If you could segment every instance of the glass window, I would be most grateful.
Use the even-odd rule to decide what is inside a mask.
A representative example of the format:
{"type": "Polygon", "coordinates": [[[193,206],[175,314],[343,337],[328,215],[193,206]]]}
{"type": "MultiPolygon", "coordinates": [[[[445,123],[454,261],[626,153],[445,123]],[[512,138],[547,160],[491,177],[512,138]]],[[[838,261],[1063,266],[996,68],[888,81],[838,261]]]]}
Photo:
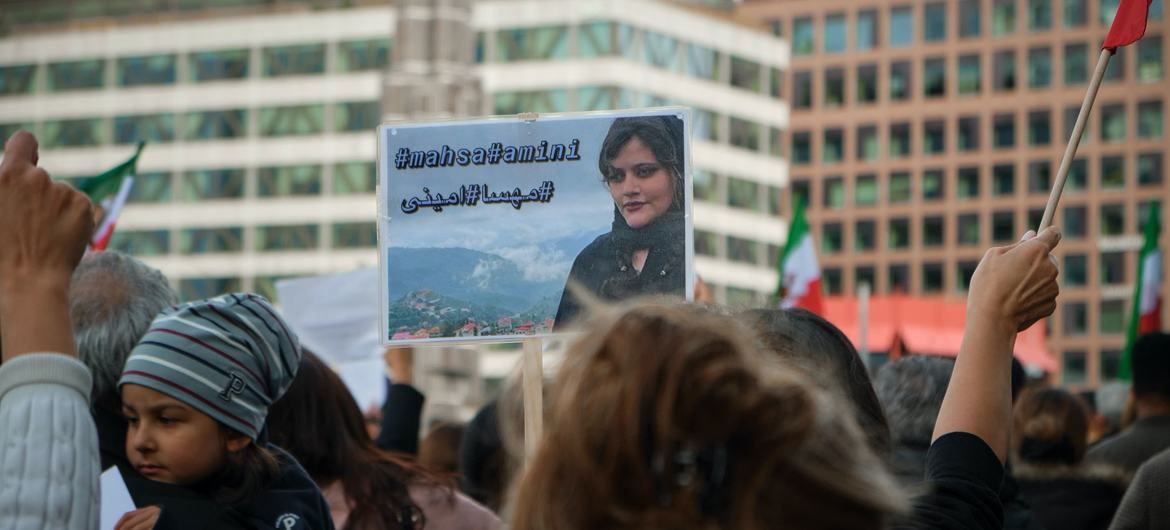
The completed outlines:
{"type": "Polygon", "coordinates": [[[872,103],[876,102],[878,98],[877,77],[877,67],[873,64],[862,64],[857,67],[857,99],[858,103],[872,103]]]}
{"type": "Polygon", "coordinates": [[[992,36],[1008,35],[1015,31],[1016,21],[1015,0],[992,0],[992,36]]]}
{"type": "Polygon", "coordinates": [[[719,201],[719,191],[717,177],[714,173],[703,169],[693,169],[693,190],[694,198],[698,200],[713,201],[719,201]]]}
{"type": "MultiPolygon", "coordinates": [[[[30,122],[19,123],[0,123],[0,138],[8,139],[19,130],[24,130],[32,132],[36,130],[35,124],[30,122]]],[[[4,145],[0,144],[0,149],[2,149],[4,145]]]]}
{"type": "Polygon", "coordinates": [[[810,71],[797,71],[793,73],[792,96],[792,106],[796,109],[804,109],[811,108],[812,104],[812,75],[810,71]]]}
{"type": "Polygon", "coordinates": [[[887,245],[889,249],[895,250],[908,248],[910,241],[910,227],[909,220],[905,218],[896,218],[888,220],[887,245]]]}
{"type": "Polygon", "coordinates": [[[1051,0],[1028,0],[1028,26],[1030,31],[1043,31],[1051,28],[1052,24],[1052,9],[1051,0]]]}
{"type": "Polygon", "coordinates": [[[1139,186],[1160,185],[1163,181],[1162,175],[1163,171],[1163,160],[1162,153],[1158,152],[1150,152],[1137,154],[1137,166],[1138,182],[1139,186]]]}
{"type": "Polygon", "coordinates": [[[1079,43],[1077,44],[1066,44],[1064,48],[1064,85],[1073,85],[1085,83],[1088,78],[1088,56],[1087,45],[1079,43]]]}
{"type": "Polygon", "coordinates": [[[123,253],[138,257],[158,256],[168,254],[170,247],[170,231],[163,229],[156,230],[116,230],[111,237],[110,248],[123,253]]]}
{"type": "Polygon", "coordinates": [[[922,292],[927,293],[936,293],[942,291],[944,282],[943,265],[940,263],[924,263],[921,270],[922,274],[922,292]]]}
{"type": "Polygon", "coordinates": [[[822,283],[825,294],[832,295],[838,295],[843,292],[842,277],[842,271],[838,268],[833,268],[825,267],[822,272],[822,283]]]}
{"type": "Polygon", "coordinates": [[[961,38],[976,38],[980,36],[981,32],[981,0],[959,0],[959,33],[961,38]]]}
{"type": "Polygon", "coordinates": [[[1109,300],[1100,302],[1099,330],[1101,334],[1120,334],[1125,332],[1125,314],[1124,301],[1120,300],[1109,300]]]}
{"type": "Polygon", "coordinates": [[[1102,25],[1107,27],[1111,25],[1115,16],[1121,0],[1099,0],[1098,7],[1098,14],[1099,20],[1102,25]]]}
{"type": "Polygon", "coordinates": [[[1016,87],[1016,59],[1015,50],[1001,50],[994,53],[994,90],[999,91],[1013,91],[1016,87]]]}
{"type": "Polygon", "coordinates": [[[971,151],[980,149],[980,120],[979,116],[961,116],[957,121],[957,146],[960,151],[971,151]]]}
{"type": "Polygon", "coordinates": [[[1086,189],[1088,184],[1088,167],[1087,160],[1083,158],[1073,159],[1070,165],[1069,173],[1066,181],[1065,192],[1076,191],[1082,191],[1086,189]]]}
{"type": "Polygon", "coordinates": [[[810,184],[807,179],[799,178],[794,178],[790,186],[790,190],[791,204],[811,204],[810,199],[811,197],[810,184]]]}
{"type": "Polygon", "coordinates": [[[976,166],[960,167],[957,171],[957,198],[962,199],[975,198],[980,195],[980,181],[979,168],[976,166]]]}
{"type": "Polygon", "coordinates": [[[735,208],[739,208],[754,211],[760,211],[759,196],[759,186],[756,182],[733,177],[728,177],[728,205],[735,208]]]}
{"type": "Polygon", "coordinates": [[[797,165],[810,163],[812,158],[811,153],[811,137],[809,132],[805,131],[792,132],[792,144],[791,155],[792,163],[797,165]]]}
{"type": "Polygon", "coordinates": [[[299,225],[269,226],[256,226],[256,250],[263,251],[301,250],[315,249],[318,245],[319,237],[319,226],[315,224],[303,224],[299,225]]]}
{"type": "Polygon", "coordinates": [[[863,285],[867,285],[876,288],[876,281],[875,268],[872,266],[865,265],[867,266],[859,266],[855,268],[855,289],[863,285]]]}
{"type": "Polygon", "coordinates": [[[943,169],[926,169],[922,175],[922,199],[928,201],[941,200],[945,195],[945,178],[943,169]]]}
{"type": "Polygon", "coordinates": [[[1064,16],[1063,18],[1065,28],[1071,28],[1080,27],[1085,25],[1087,21],[1087,12],[1085,4],[1085,0],[1062,0],[1064,16]]]}
{"type": "MultiPolygon", "coordinates": [[[[1076,121],[1079,115],[1080,105],[1075,106],[1070,106],[1065,108],[1064,117],[1064,138],[1071,139],[1073,131],[1075,127],[1076,121]]],[[[1082,132],[1081,145],[1086,144],[1091,137],[1089,133],[1091,126],[1092,120],[1086,119],[1082,132]]]]}
{"type": "Polygon", "coordinates": [[[250,50],[246,49],[232,49],[228,50],[202,51],[192,52],[188,57],[188,69],[190,80],[194,82],[204,82],[229,79],[243,79],[248,77],[249,73],[250,50]]]}
{"type": "Polygon", "coordinates": [[[815,30],[812,18],[808,17],[798,17],[793,20],[793,25],[791,49],[793,56],[799,56],[808,55],[814,53],[815,49],[815,30]]]}
{"type": "Polygon", "coordinates": [[[977,94],[981,91],[981,57],[976,54],[974,55],[964,55],[959,57],[958,64],[958,92],[960,95],[977,94]]]}
{"type": "Polygon", "coordinates": [[[34,80],[37,66],[33,64],[26,64],[24,65],[18,65],[0,66],[0,96],[6,95],[23,94],[27,94],[33,92],[34,80]]]}
{"type": "Polygon", "coordinates": [[[1062,236],[1072,239],[1084,238],[1087,233],[1087,209],[1083,206],[1072,206],[1062,208],[1064,220],[1062,236]]]}
{"type": "Polygon", "coordinates": [[[824,207],[834,209],[840,209],[846,205],[844,180],[840,177],[829,177],[824,180],[824,192],[823,203],[824,207]]]}
{"type": "Polygon", "coordinates": [[[321,191],[321,179],[322,167],[318,165],[294,165],[296,166],[260,167],[257,174],[257,197],[272,197],[318,195],[321,191]]]}
{"type": "Polygon", "coordinates": [[[325,69],[325,46],[323,43],[272,47],[266,47],[261,50],[264,77],[279,77],[284,76],[322,74],[325,69]]]}
{"type": "MultiPolygon", "coordinates": [[[[496,34],[496,58],[498,62],[508,62],[536,60],[562,59],[568,57],[568,33],[567,26],[561,25],[543,27],[521,28],[499,30],[496,34]]],[[[633,50],[633,47],[622,48],[619,41],[619,49],[633,50]]]]}
{"type": "Polygon", "coordinates": [[[826,15],[824,29],[824,51],[827,53],[841,53],[845,51],[846,47],[846,19],[845,14],[840,13],[826,15]]]}
{"type": "Polygon", "coordinates": [[[943,97],[946,95],[946,63],[945,58],[927,58],[924,63],[923,82],[924,96],[928,98],[943,97]]]}
{"type": "Polygon", "coordinates": [[[229,199],[242,198],[244,194],[244,185],[245,171],[241,169],[207,169],[186,171],[183,175],[182,184],[181,200],[188,202],[195,202],[207,199],[229,199]]]}
{"type": "Polygon", "coordinates": [[[889,95],[891,101],[898,101],[905,100],[910,98],[911,76],[911,64],[906,61],[895,61],[890,64],[889,95]]]}
{"type": "Polygon", "coordinates": [[[871,220],[860,220],[855,223],[854,251],[870,251],[874,249],[876,245],[875,228],[875,223],[871,220]]]}
{"type": "Polygon", "coordinates": [[[1125,105],[1121,103],[1100,105],[1100,137],[1103,142],[1120,142],[1125,140],[1126,136],[1126,126],[1125,105]]]}
{"type": "Polygon", "coordinates": [[[1029,77],[1028,82],[1029,88],[1041,88],[1048,87],[1051,83],[1051,64],[1052,60],[1050,47],[1037,47],[1029,50],[1028,55],[1028,73],[1029,77]]]}
{"type": "Polygon", "coordinates": [[[221,110],[194,112],[188,113],[185,118],[186,129],[184,139],[189,140],[203,140],[223,138],[235,138],[245,136],[247,131],[246,119],[247,115],[245,110],[239,109],[221,110]]]}
{"type": "MultiPolygon", "coordinates": [[[[582,23],[578,28],[578,55],[584,58],[594,58],[613,55],[617,55],[617,25],[609,21],[599,21],[595,20],[582,23]]],[[[716,61],[706,62],[701,60],[696,63],[689,61],[688,68],[689,73],[698,77],[709,77],[695,72],[694,68],[696,64],[709,66],[716,61]]],[[[710,52],[710,49],[696,45],[691,45],[688,49],[688,59],[695,59],[690,54],[696,49],[700,49],[704,52],[710,52]]],[[[705,53],[701,53],[700,59],[711,58],[705,53]]]]}
{"type": "Polygon", "coordinates": [[[269,107],[261,108],[259,114],[261,136],[286,136],[319,134],[323,132],[324,110],[324,105],[298,105],[294,106],[269,107]]]}
{"type": "Polygon", "coordinates": [[[378,70],[384,69],[389,65],[390,55],[390,40],[383,38],[339,42],[337,50],[337,71],[342,72],[348,72],[378,70]]]}
{"type": "Polygon", "coordinates": [[[172,84],[176,83],[176,56],[172,54],[160,55],[118,58],[117,63],[117,75],[118,85],[123,87],[149,85],[172,84]]]}
{"type": "Polygon", "coordinates": [[[1064,265],[1061,271],[1061,277],[1065,286],[1083,286],[1087,284],[1087,257],[1083,254],[1065,254],[1063,261],[1064,265]]]}
{"type": "MultiPolygon", "coordinates": [[[[675,71],[680,69],[681,65],[679,53],[680,46],[676,38],[655,31],[645,30],[643,34],[643,47],[644,62],[655,67],[667,70],[675,71]]],[[[733,63],[733,74],[735,65],[733,63]]]]}
{"type": "Polygon", "coordinates": [[[1106,204],[1100,206],[1100,223],[1099,232],[1101,236],[1118,236],[1125,234],[1125,213],[1123,205],[1119,204],[1106,204]]]}
{"type": "Polygon", "coordinates": [[[762,186],[766,191],[767,214],[778,217],[783,214],[782,203],[782,190],[780,187],[768,185],[770,186],[762,186]]]}
{"type": "Polygon", "coordinates": [[[1087,304],[1085,302],[1075,301],[1073,302],[1067,302],[1063,304],[1063,315],[1064,333],[1067,335],[1083,335],[1087,332],[1088,326],[1087,304]]]}
{"type": "Polygon", "coordinates": [[[105,62],[101,59],[86,60],[52,63],[48,65],[48,74],[45,87],[48,92],[54,92],[72,90],[97,89],[104,86],[104,78],[105,62]]]}
{"type": "Polygon", "coordinates": [[[1138,137],[1143,139],[1156,138],[1161,138],[1163,135],[1164,119],[1162,100],[1153,100],[1149,101],[1139,102],[1137,115],[1138,119],[1137,130],[1138,137]]]}
{"type": "Polygon", "coordinates": [[[934,42],[941,41],[946,39],[947,14],[946,2],[932,2],[924,5],[923,32],[923,37],[926,42],[934,42]]]}
{"type": "Polygon", "coordinates": [[[342,162],[334,165],[332,185],[332,194],[337,195],[364,194],[375,192],[376,178],[375,165],[371,162],[342,162]]]}
{"type": "Polygon", "coordinates": [[[720,54],[714,49],[699,45],[689,43],[685,46],[687,61],[687,73],[696,78],[718,81],[720,78],[719,62],[720,64],[720,54]]]}
{"type": "Polygon", "coordinates": [[[825,107],[837,107],[843,105],[845,98],[845,79],[844,70],[840,68],[831,68],[824,71],[824,95],[823,103],[825,107]]]}
{"type": "Polygon", "coordinates": [[[761,69],[759,63],[741,57],[731,56],[731,85],[743,89],[758,92],[761,90],[761,69]]]}
{"type": "Polygon", "coordinates": [[[890,13],[889,28],[889,47],[894,48],[905,47],[911,45],[914,40],[912,7],[907,6],[899,6],[892,9],[890,13]]]}
{"type": "Polygon", "coordinates": [[[870,174],[857,175],[856,181],[855,202],[858,206],[870,206],[876,204],[878,200],[878,185],[876,175],[870,174]]]}
{"type": "Polygon", "coordinates": [[[1011,148],[1015,146],[1015,118],[1014,114],[998,114],[994,116],[993,126],[994,146],[1000,149],[1007,148],[1011,148]]]}
{"type": "Polygon", "coordinates": [[[1066,385],[1081,384],[1087,382],[1087,355],[1085,351],[1081,350],[1065,350],[1062,355],[1062,362],[1061,375],[1062,383],[1066,385]]]}
{"type": "Polygon", "coordinates": [[[752,264],[758,263],[759,257],[759,244],[755,241],[732,236],[727,236],[727,243],[728,259],[731,261],[752,264]]]}
{"type": "Polygon", "coordinates": [[[825,129],[823,133],[822,161],[826,163],[836,163],[843,160],[844,140],[844,135],[842,129],[825,129]]]}
{"type": "Polygon", "coordinates": [[[858,51],[866,51],[875,48],[878,42],[877,21],[877,12],[873,10],[862,10],[857,13],[856,44],[858,51]]]}
{"type": "Polygon", "coordinates": [[[381,104],[377,100],[367,102],[350,102],[338,103],[335,108],[334,119],[334,130],[339,132],[356,131],[368,132],[374,130],[381,122],[381,104]]]}
{"type": "Polygon", "coordinates": [[[924,247],[938,247],[944,245],[945,231],[945,218],[941,216],[930,216],[923,219],[923,229],[922,234],[924,247]]]}
{"type": "Polygon", "coordinates": [[[912,194],[912,184],[910,172],[894,172],[889,175],[889,203],[901,203],[910,201],[912,194]]]}
{"type": "Polygon", "coordinates": [[[1162,80],[1163,74],[1162,36],[1146,36],[1136,44],[1137,48],[1137,57],[1136,76],[1138,81],[1144,83],[1154,83],[1162,80]]]}
{"type": "Polygon", "coordinates": [[[1104,82],[1119,82],[1124,80],[1126,67],[1125,64],[1126,48],[1122,47],[1117,49],[1108,64],[1104,77],[1104,82]]]}
{"type": "Polygon", "coordinates": [[[890,157],[895,159],[902,158],[909,156],[911,152],[911,131],[909,123],[891,123],[889,130],[889,139],[890,157]]]}
{"type": "Polygon", "coordinates": [[[1035,194],[1046,194],[1050,191],[1052,181],[1051,162],[1048,160],[1034,160],[1028,163],[1028,192],[1035,194]]]}
{"type": "MultiPolygon", "coordinates": [[[[548,90],[514,91],[501,91],[494,94],[494,106],[496,114],[517,114],[523,112],[559,112],[568,109],[568,89],[550,89],[548,90]]],[[[645,106],[658,106],[666,104],[662,100],[652,94],[646,93],[645,106]]]]}
{"type": "Polygon", "coordinates": [[[961,245],[980,245],[980,225],[979,214],[972,213],[970,214],[963,214],[958,217],[958,232],[957,230],[958,242],[961,245]]]}
{"type": "Polygon", "coordinates": [[[833,254],[841,251],[843,247],[843,233],[841,223],[837,222],[823,224],[822,232],[822,253],[827,254],[833,254]]]}
{"type": "Polygon", "coordinates": [[[771,67],[768,69],[769,75],[769,95],[775,99],[781,99],[784,97],[783,86],[784,76],[782,71],[779,68],[771,67]]]}
{"type": "Polygon", "coordinates": [[[1029,130],[1029,145],[1034,146],[1042,146],[1051,144],[1051,113],[1046,109],[1035,110],[1030,111],[1028,116],[1029,130]]]}
{"type": "MultiPolygon", "coordinates": [[[[577,99],[576,110],[610,110],[632,106],[629,91],[615,86],[607,86],[587,85],[577,87],[576,91],[577,99]]],[[[704,139],[714,138],[714,122],[713,113],[709,110],[695,107],[694,112],[694,130],[696,137],[704,139]]]]}
{"type": "Polygon", "coordinates": [[[152,143],[162,143],[174,141],[175,137],[175,122],[173,114],[148,114],[146,115],[120,116],[114,118],[114,142],[118,144],[132,144],[141,141],[152,143]]]}
{"type": "Polygon", "coordinates": [[[909,290],[909,266],[905,264],[891,264],[887,271],[887,284],[889,292],[904,293],[909,290]]]}
{"type": "Polygon", "coordinates": [[[179,253],[184,254],[197,254],[231,252],[237,252],[242,249],[243,229],[238,227],[204,228],[191,228],[183,229],[180,233],[179,253]]]}
{"type": "Polygon", "coordinates": [[[978,265],[978,262],[972,261],[963,261],[956,264],[956,279],[958,292],[963,293],[969,290],[970,285],[970,281],[978,265]]]}
{"type": "Polygon", "coordinates": [[[171,201],[172,177],[171,172],[140,172],[136,177],[128,198],[129,203],[162,203],[171,201]]]}
{"type": "Polygon", "coordinates": [[[945,122],[942,120],[929,120],[924,122],[923,147],[924,153],[928,155],[935,155],[944,153],[946,148],[945,122]]]}
{"type": "Polygon", "coordinates": [[[880,142],[876,125],[864,125],[857,128],[857,153],[856,158],[859,160],[868,161],[877,160],[880,156],[880,142]]]}
{"type": "Polygon", "coordinates": [[[730,117],[729,121],[730,131],[730,144],[734,146],[753,151],[759,151],[762,133],[760,124],[752,121],[745,120],[735,117],[730,117]]]}
{"type": "Polygon", "coordinates": [[[694,241],[695,252],[697,255],[714,256],[718,256],[718,237],[716,234],[702,230],[695,230],[694,241]]]}
{"type": "Polygon", "coordinates": [[[85,147],[101,145],[108,139],[106,121],[100,118],[87,118],[83,119],[59,120],[45,122],[43,127],[42,146],[47,148],[64,147],[85,147]]]}
{"type": "Polygon", "coordinates": [[[1012,164],[998,164],[993,166],[992,179],[992,193],[997,196],[1002,196],[1013,195],[1015,191],[1015,166],[1012,164]]]}
{"type": "Polygon", "coordinates": [[[998,243],[1014,241],[1018,238],[1014,224],[1015,220],[1014,213],[1009,211],[992,212],[992,235],[993,241],[998,243]]]}
{"type": "Polygon", "coordinates": [[[1122,351],[1118,349],[1103,349],[1100,353],[1100,364],[1099,381],[1102,382],[1117,380],[1119,375],[1122,351]]]}
{"type": "Polygon", "coordinates": [[[1101,284],[1106,285],[1122,284],[1126,282],[1125,257],[1124,252],[1102,252],[1100,255],[1100,278],[1101,284]]]}
{"type": "Polygon", "coordinates": [[[186,278],[179,280],[178,296],[180,301],[202,300],[215,297],[227,293],[242,291],[241,282],[238,277],[217,277],[215,278],[186,278]]]}

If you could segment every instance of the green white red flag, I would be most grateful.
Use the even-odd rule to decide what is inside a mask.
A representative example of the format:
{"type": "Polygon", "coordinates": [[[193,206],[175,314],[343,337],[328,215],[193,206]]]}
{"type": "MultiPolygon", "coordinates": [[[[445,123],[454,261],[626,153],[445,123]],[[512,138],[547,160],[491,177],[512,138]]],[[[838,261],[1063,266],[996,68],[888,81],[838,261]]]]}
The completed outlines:
{"type": "Polygon", "coordinates": [[[133,156],[124,162],[99,175],[83,179],[79,185],[79,190],[89,196],[97,211],[96,229],[89,244],[89,252],[99,252],[107,248],[121,212],[124,207],[134,183],[139,156],[145,143],[139,143],[133,156]]]}
{"type": "Polygon", "coordinates": [[[1126,346],[1120,363],[1119,378],[1129,380],[1131,376],[1131,355],[1133,344],[1141,335],[1160,330],[1162,301],[1161,294],[1163,263],[1163,255],[1157,244],[1161,230],[1159,218],[1160,204],[1156,201],[1151,204],[1144,229],[1144,242],[1139,256],[1137,281],[1135,286],[1130,317],[1128,325],[1126,346]]]}
{"type": "Polygon", "coordinates": [[[785,245],[781,252],[778,263],[779,283],[776,296],[782,308],[802,308],[818,314],[823,314],[821,279],[821,272],[817,258],[817,252],[805,214],[804,203],[798,201],[785,245]]]}

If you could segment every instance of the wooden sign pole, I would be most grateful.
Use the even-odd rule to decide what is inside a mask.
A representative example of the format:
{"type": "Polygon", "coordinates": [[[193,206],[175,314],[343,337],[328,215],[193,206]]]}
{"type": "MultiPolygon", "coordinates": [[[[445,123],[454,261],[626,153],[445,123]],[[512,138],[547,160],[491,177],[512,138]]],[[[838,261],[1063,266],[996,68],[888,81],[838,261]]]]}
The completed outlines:
{"type": "Polygon", "coordinates": [[[543,423],[543,363],[542,359],[543,341],[539,338],[530,338],[523,341],[522,382],[524,414],[524,435],[525,463],[529,461],[535,456],[542,435],[543,423]]]}

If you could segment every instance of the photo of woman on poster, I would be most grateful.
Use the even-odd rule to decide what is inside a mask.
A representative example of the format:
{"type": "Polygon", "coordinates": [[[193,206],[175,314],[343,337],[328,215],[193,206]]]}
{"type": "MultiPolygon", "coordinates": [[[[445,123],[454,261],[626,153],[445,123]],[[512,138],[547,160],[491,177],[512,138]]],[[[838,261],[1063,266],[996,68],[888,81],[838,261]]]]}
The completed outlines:
{"type": "Polygon", "coordinates": [[[569,287],[575,284],[602,300],[617,300],[640,295],[660,294],[685,296],[685,181],[684,122],[673,114],[615,118],[602,144],[598,162],[602,182],[609,192],[614,204],[612,227],[610,231],[599,236],[579,253],[573,263],[555,318],[555,327],[562,330],[580,313],[582,306],[569,287]]]}

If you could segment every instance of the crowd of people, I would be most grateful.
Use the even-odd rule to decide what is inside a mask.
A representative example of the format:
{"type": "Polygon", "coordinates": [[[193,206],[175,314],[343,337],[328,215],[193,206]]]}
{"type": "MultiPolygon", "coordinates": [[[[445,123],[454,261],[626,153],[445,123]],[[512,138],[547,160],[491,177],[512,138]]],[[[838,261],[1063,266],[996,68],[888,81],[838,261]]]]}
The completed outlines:
{"type": "Polygon", "coordinates": [[[598,528],[827,529],[944,528],[1133,529],[1170,527],[1170,334],[1141,337],[1132,351],[1131,422],[1113,435],[1092,441],[1098,418],[1080,396],[1027,379],[1011,354],[1017,333],[1053,313],[1059,289],[1053,252],[1061,237],[1054,228],[987,251],[970,282],[964,338],[956,360],[909,356],[884,365],[872,378],[847,336],[826,320],[801,310],[732,310],[666,299],[637,299],[604,304],[582,298],[578,334],[546,389],[545,428],[534,455],[521,454],[523,409],[513,386],[464,425],[435,424],[419,442],[423,396],[411,385],[409,351],[387,352],[396,377],[377,423],[371,426],[337,374],[303,346],[275,308],[257,294],[235,293],[180,304],[163,274],[132,257],[110,251],[82,257],[94,222],[89,199],[39,169],[36,138],[20,131],[6,143],[0,177],[0,528],[97,529],[100,472],[117,466],[137,508],[123,515],[116,528],[443,529],[581,530],[598,528]]]}

